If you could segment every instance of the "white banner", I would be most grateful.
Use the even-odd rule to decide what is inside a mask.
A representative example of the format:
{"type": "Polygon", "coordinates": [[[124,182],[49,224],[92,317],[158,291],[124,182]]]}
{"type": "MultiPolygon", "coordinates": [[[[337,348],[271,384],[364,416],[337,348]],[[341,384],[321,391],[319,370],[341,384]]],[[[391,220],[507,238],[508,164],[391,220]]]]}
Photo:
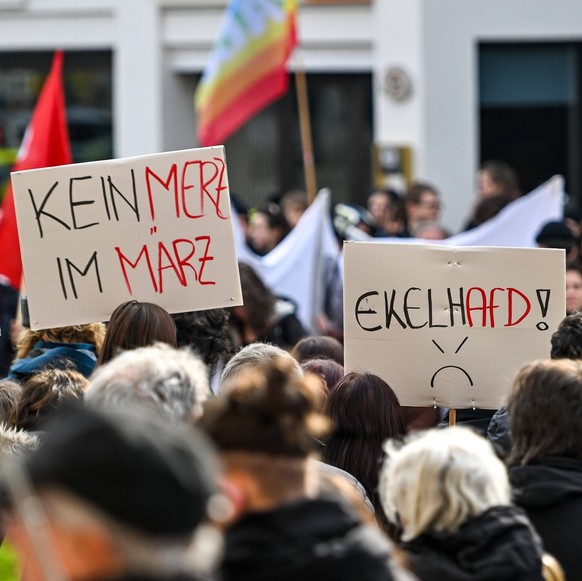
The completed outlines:
{"type": "Polygon", "coordinates": [[[240,227],[235,224],[235,241],[239,260],[252,266],[266,284],[275,294],[291,298],[298,306],[298,316],[306,329],[312,330],[314,317],[322,312],[324,273],[327,268],[336,264],[339,254],[339,249],[329,215],[329,209],[331,193],[327,190],[322,190],[305,212],[291,232],[268,254],[261,257],[252,252],[247,245],[240,227]]]}
{"type": "Polygon", "coordinates": [[[12,180],[32,329],[38,329],[108,320],[115,306],[131,298],[158,304],[170,312],[180,312],[238,305],[242,303],[231,221],[229,189],[223,146],[221,146],[12,173],[12,180]]]}

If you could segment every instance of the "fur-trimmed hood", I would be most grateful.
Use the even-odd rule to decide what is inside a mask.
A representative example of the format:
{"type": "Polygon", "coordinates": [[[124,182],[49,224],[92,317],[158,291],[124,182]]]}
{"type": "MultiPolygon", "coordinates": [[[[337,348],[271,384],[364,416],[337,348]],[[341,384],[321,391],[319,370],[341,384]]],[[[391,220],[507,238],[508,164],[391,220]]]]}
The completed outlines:
{"type": "Polygon", "coordinates": [[[0,460],[8,457],[21,455],[26,452],[36,449],[40,443],[38,435],[33,434],[26,431],[6,426],[4,423],[0,423],[0,460]]]}

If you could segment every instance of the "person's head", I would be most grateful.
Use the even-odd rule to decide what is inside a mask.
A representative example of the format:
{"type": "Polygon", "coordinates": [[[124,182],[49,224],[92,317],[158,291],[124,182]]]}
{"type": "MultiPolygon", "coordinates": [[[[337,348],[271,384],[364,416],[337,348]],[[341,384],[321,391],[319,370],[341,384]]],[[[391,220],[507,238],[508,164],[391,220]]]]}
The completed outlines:
{"type": "Polygon", "coordinates": [[[219,361],[229,357],[232,353],[234,347],[229,328],[229,320],[230,314],[226,309],[218,308],[209,310],[172,314],[176,327],[178,348],[190,347],[201,356],[205,364],[212,369],[219,361]]]}
{"type": "Polygon", "coordinates": [[[566,313],[572,313],[582,309],[582,264],[575,262],[569,262],[566,266],[566,313]]]}
{"type": "Polygon", "coordinates": [[[552,334],[551,341],[551,359],[582,359],[582,311],[574,311],[563,319],[560,323],[557,330],[552,334]]]}
{"type": "Polygon", "coordinates": [[[254,330],[256,335],[259,336],[267,332],[270,326],[273,317],[276,301],[275,296],[252,267],[244,262],[239,262],[238,266],[242,293],[244,305],[235,307],[232,310],[234,320],[231,322],[249,326],[254,330]]]}
{"type": "Polygon", "coordinates": [[[70,344],[83,343],[93,345],[98,356],[101,351],[105,335],[105,326],[101,323],[90,323],[92,324],[76,325],[72,326],[38,330],[33,330],[29,328],[23,328],[17,346],[16,359],[20,359],[28,356],[36,343],[39,341],[45,341],[51,343],[61,343],[70,344]]]}
{"type": "Polygon", "coordinates": [[[512,440],[511,462],[517,464],[527,464],[538,459],[550,456],[571,458],[582,461],[582,361],[568,359],[542,360],[531,363],[522,368],[516,377],[508,405],[512,440]]]}
{"type": "Polygon", "coordinates": [[[576,248],[576,240],[569,227],[562,221],[549,221],[544,224],[536,235],[535,241],[540,248],[553,248],[565,250],[567,259],[573,259],[577,257],[572,255],[576,248]]]}
{"type": "Polygon", "coordinates": [[[31,376],[23,383],[18,405],[11,415],[8,422],[14,428],[30,431],[43,430],[46,422],[65,402],[82,398],[89,381],[80,373],[72,369],[55,368],[41,371],[31,376]]]}
{"type": "Polygon", "coordinates": [[[19,382],[8,379],[2,379],[0,382],[0,423],[7,423],[12,414],[16,411],[22,390],[21,385],[19,382]]]}
{"type": "Polygon", "coordinates": [[[317,439],[327,427],[327,421],[320,413],[323,396],[316,378],[299,376],[290,359],[271,361],[254,367],[236,377],[227,391],[209,402],[199,423],[221,451],[227,476],[245,498],[245,506],[266,507],[304,494],[307,484],[307,460],[318,448],[317,439]]]}
{"type": "Polygon", "coordinates": [[[157,342],[165,343],[173,347],[177,347],[176,328],[174,321],[169,313],[156,304],[132,300],[121,304],[114,310],[108,324],[105,339],[101,353],[98,359],[97,366],[101,365],[111,360],[121,351],[152,345],[157,342]]]}
{"type": "Polygon", "coordinates": [[[441,203],[439,193],[435,187],[425,182],[413,182],[409,187],[406,194],[406,208],[409,226],[414,226],[419,222],[428,220],[433,221],[438,221],[441,209],[441,203]]]}
{"type": "Polygon", "coordinates": [[[5,516],[7,538],[26,561],[25,578],[29,581],[41,581],[56,577],[78,581],[146,576],[169,578],[192,569],[192,539],[206,515],[207,504],[213,492],[216,469],[215,458],[206,441],[191,428],[173,426],[161,418],[125,409],[99,410],[81,407],[61,410],[49,427],[38,450],[27,455],[22,462],[4,470],[3,484],[12,502],[5,516]],[[34,501],[37,518],[30,518],[27,509],[34,501]]]}
{"type": "Polygon", "coordinates": [[[280,206],[273,202],[269,202],[260,208],[251,213],[247,235],[250,247],[259,255],[265,255],[276,247],[289,230],[289,226],[286,221],[280,206]]]}
{"type": "Polygon", "coordinates": [[[311,373],[320,377],[322,381],[322,388],[326,395],[333,389],[344,375],[344,367],[332,359],[320,359],[310,359],[300,364],[304,374],[311,373]]]}
{"type": "Polygon", "coordinates": [[[284,217],[289,227],[293,229],[307,208],[308,207],[307,196],[303,190],[294,189],[287,192],[281,197],[280,206],[284,217]]]}
{"type": "Polygon", "coordinates": [[[374,189],[369,195],[367,201],[367,208],[379,228],[384,228],[386,224],[391,218],[392,202],[389,191],[384,189],[374,189]]]}
{"type": "Polygon", "coordinates": [[[287,362],[290,366],[290,372],[298,379],[304,376],[299,363],[288,352],[276,346],[267,343],[255,342],[244,347],[240,350],[228,361],[223,370],[221,377],[221,390],[229,390],[231,385],[235,383],[242,374],[273,362],[287,362]]]}
{"type": "Polygon", "coordinates": [[[474,210],[472,221],[474,226],[477,226],[482,224],[494,217],[514,199],[505,194],[494,194],[480,198],[474,210]]]}
{"type": "Polygon", "coordinates": [[[386,439],[402,437],[405,432],[404,416],[395,393],[385,381],[375,374],[352,372],[344,376],[329,393],[323,410],[332,422],[332,430],[325,440],[325,447],[322,455],[325,461],[350,473],[362,483],[377,512],[381,516],[377,490],[378,476],[383,455],[382,445],[386,439]]]}
{"type": "Polygon", "coordinates": [[[141,405],[151,409],[174,422],[190,421],[200,416],[202,412],[202,407],[209,393],[207,368],[198,355],[187,349],[178,350],[160,343],[152,346],[125,351],[106,364],[97,369],[91,379],[91,384],[86,393],[85,400],[92,405],[123,406],[141,405]]]}
{"type": "Polygon", "coordinates": [[[483,163],[478,173],[477,195],[482,198],[500,195],[507,197],[512,200],[515,199],[521,195],[519,187],[517,175],[511,166],[502,161],[492,160],[483,163]]]}
{"type": "Polygon", "coordinates": [[[411,229],[410,233],[411,237],[428,240],[443,240],[449,237],[450,233],[437,221],[424,220],[418,223],[411,229]]]}
{"type": "Polygon", "coordinates": [[[291,355],[301,364],[311,359],[330,359],[343,366],[344,358],[343,346],[337,339],[327,336],[310,336],[302,339],[297,342],[291,351],[291,355]]]}
{"type": "Polygon", "coordinates": [[[403,529],[402,540],[410,540],[430,531],[450,533],[456,532],[464,523],[478,516],[493,506],[508,505],[510,501],[510,489],[506,468],[498,458],[489,442],[469,429],[457,426],[438,430],[432,430],[415,435],[403,446],[387,444],[386,451],[388,456],[381,473],[379,488],[384,510],[392,522],[399,522],[403,529]]]}

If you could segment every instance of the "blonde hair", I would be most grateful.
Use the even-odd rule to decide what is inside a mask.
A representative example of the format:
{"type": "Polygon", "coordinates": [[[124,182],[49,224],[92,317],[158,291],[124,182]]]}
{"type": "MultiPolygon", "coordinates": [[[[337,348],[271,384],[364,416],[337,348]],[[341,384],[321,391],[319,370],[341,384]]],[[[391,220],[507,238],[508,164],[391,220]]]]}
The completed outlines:
{"type": "Polygon", "coordinates": [[[35,343],[42,340],[43,341],[59,343],[86,343],[94,345],[97,355],[100,353],[105,336],[105,325],[102,323],[92,323],[88,324],[37,330],[26,328],[22,331],[18,341],[17,350],[15,359],[25,358],[32,349],[35,343]]]}
{"type": "Polygon", "coordinates": [[[469,519],[476,517],[491,507],[510,504],[510,488],[505,466],[496,456],[489,442],[469,429],[460,427],[452,427],[441,430],[431,430],[415,436],[398,449],[398,443],[388,442],[385,447],[388,457],[380,474],[379,490],[383,507],[390,520],[395,522],[399,517],[404,530],[402,540],[410,540],[430,530],[442,532],[454,532],[469,519]]]}

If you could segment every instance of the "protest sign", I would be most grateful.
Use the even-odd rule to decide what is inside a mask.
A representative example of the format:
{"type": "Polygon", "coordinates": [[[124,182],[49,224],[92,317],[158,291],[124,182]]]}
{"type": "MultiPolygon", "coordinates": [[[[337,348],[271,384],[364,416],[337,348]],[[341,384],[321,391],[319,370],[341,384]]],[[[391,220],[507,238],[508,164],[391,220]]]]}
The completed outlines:
{"type": "Polygon", "coordinates": [[[157,303],[171,313],[239,305],[242,301],[231,221],[229,190],[223,147],[212,147],[12,173],[12,180],[32,329],[37,329],[107,320],[116,306],[130,299],[157,303]]]}
{"type": "Polygon", "coordinates": [[[565,255],[563,250],[468,247],[449,247],[425,245],[391,245],[379,243],[351,242],[344,245],[344,288],[345,362],[347,371],[369,371],[382,377],[395,391],[402,405],[497,409],[504,403],[516,373],[523,364],[534,359],[550,357],[550,337],[565,314],[565,255]]]}

